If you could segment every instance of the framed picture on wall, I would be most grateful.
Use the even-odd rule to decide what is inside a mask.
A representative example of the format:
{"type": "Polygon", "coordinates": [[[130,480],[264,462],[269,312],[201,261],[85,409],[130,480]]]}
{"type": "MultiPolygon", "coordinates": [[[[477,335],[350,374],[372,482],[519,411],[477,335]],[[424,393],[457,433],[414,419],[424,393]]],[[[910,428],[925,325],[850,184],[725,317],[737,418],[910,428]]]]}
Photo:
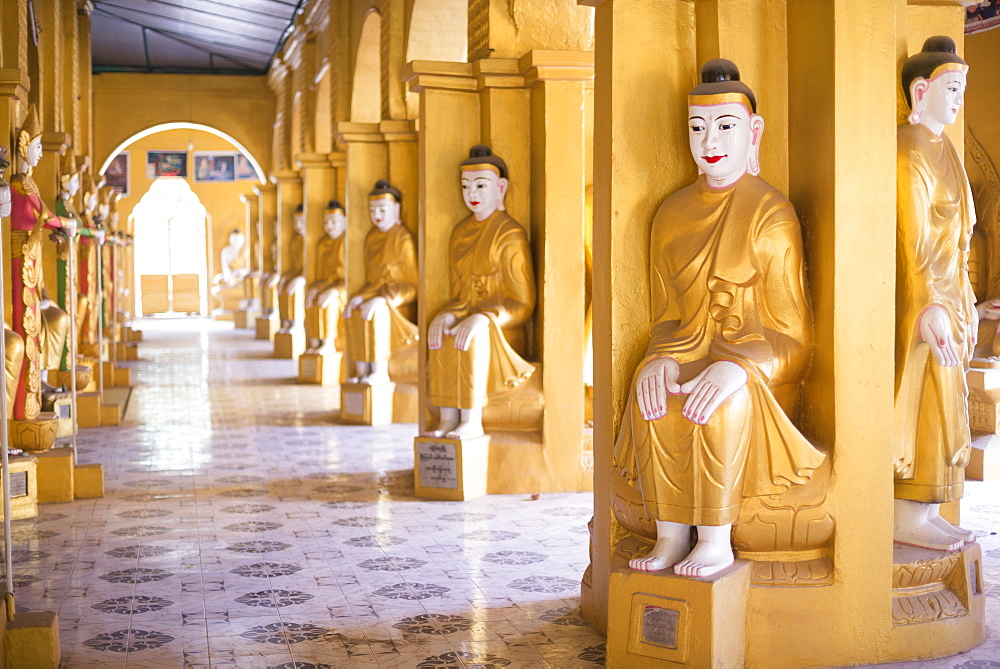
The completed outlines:
{"type": "Polygon", "coordinates": [[[258,181],[257,175],[252,165],[247,157],[242,153],[237,153],[235,157],[235,167],[236,179],[239,181],[258,181]]]}
{"type": "Polygon", "coordinates": [[[129,195],[129,151],[122,151],[109,163],[104,173],[106,181],[106,185],[115,188],[124,198],[129,195]]]}
{"type": "Polygon", "coordinates": [[[187,177],[187,151],[147,151],[146,177],[150,179],[166,176],[187,177]]]}
{"type": "Polygon", "coordinates": [[[966,13],[965,34],[971,34],[988,30],[995,28],[1000,27],[1000,0],[980,0],[978,3],[966,6],[966,13]]]}
{"type": "Polygon", "coordinates": [[[230,182],[235,181],[235,166],[236,156],[234,152],[195,152],[194,163],[194,177],[196,182],[230,182]]]}

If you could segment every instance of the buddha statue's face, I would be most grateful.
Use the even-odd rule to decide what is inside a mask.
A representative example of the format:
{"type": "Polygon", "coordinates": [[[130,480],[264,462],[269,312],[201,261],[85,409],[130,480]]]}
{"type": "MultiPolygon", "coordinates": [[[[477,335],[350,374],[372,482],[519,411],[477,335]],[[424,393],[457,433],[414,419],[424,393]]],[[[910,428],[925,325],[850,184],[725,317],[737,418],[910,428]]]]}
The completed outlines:
{"type": "Polygon", "coordinates": [[[489,169],[462,171],[461,176],[461,184],[463,196],[466,205],[480,221],[491,215],[497,210],[504,210],[504,199],[509,180],[500,177],[497,173],[489,169]]]}
{"type": "Polygon", "coordinates": [[[347,224],[347,220],[346,216],[342,210],[337,209],[333,210],[327,210],[324,214],[324,230],[329,237],[333,239],[341,237],[346,230],[347,224]]]}
{"type": "Polygon", "coordinates": [[[743,104],[731,102],[714,105],[689,105],[689,140],[691,152],[700,172],[704,173],[710,186],[720,188],[731,185],[740,179],[747,171],[756,172],[750,165],[755,156],[763,126],[763,121],[760,116],[751,113],[743,104]]]}
{"type": "Polygon", "coordinates": [[[393,226],[399,222],[399,218],[400,204],[391,198],[385,197],[369,200],[369,208],[370,218],[373,224],[382,232],[388,232],[393,226]]]}
{"type": "Polygon", "coordinates": [[[305,213],[296,213],[293,217],[293,228],[296,233],[300,235],[305,235],[305,213]]]}
{"type": "Polygon", "coordinates": [[[914,110],[919,112],[917,115],[920,123],[931,126],[947,126],[956,120],[958,112],[964,103],[964,94],[967,82],[967,76],[965,72],[957,71],[946,71],[930,81],[919,77],[911,85],[911,98],[914,102],[914,110]]]}
{"type": "Polygon", "coordinates": [[[245,239],[243,233],[237,230],[235,230],[230,233],[229,238],[229,246],[236,248],[240,248],[244,245],[245,239]]]}

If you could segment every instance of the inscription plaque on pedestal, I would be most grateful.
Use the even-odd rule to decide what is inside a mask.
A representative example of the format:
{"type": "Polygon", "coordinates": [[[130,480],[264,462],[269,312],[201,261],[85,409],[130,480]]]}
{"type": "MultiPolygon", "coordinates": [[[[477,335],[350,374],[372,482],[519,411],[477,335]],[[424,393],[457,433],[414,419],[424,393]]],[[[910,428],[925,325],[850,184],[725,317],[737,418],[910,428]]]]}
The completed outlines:
{"type": "Polygon", "coordinates": [[[642,638],[644,642],[673,649],[677,648],[677,631],[680,612],[676,610],[657,606],[647,605],[644,609],[642,617],[642,638]]]}
{"type": "Polygon", "coordinates": [[[975,595],[983,594],[979,573],[979,560],[974,560],[969,562],[968,567],[970,590],[970,594],[975,595]]]}
{"type": "Polygon", "coordinates": [[[432,487],[457,489],[459,484],[458,471],[458,461],[455,445],[449,443],[417,442],[417,464],[419,479],[423,487],[432,487]]]}
{"type": "Polygon", "coordinates": [[[364,416],[364,395],[360,392],[356,392],[344,391],[344,413],[353,416],[364,416]]]}
{"type": "Polygon", "coordinates": [[[304,357],[300,358],[300,377],[311,379],[318,376],[317,369],[317,358],[309,356],[311,357],[304,357]]]}

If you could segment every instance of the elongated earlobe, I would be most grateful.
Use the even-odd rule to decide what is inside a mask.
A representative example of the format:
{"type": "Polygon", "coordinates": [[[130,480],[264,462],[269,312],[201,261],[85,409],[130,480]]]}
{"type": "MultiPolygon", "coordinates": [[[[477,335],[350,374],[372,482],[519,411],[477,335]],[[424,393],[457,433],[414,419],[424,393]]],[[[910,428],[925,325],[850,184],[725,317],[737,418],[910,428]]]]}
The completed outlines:
{"type": "Polygon", "coordinates": [[[761,116],[754,114],[751,118],[750,126],[752,135],[751,138],[751,145],[748,158],[747,172],[755,176],[760,174],[760,148],[762,136],[764,128],[764,122],[761,116]]]}
{"type": "Polygon", "coordinates": [[[497,184],[499,193],[499,197],[497,203],[497,209],[501,211],[505,211],[505,199],[507,188],[509,183],[507,179],[503,178],[499,179],[497,184]]]}

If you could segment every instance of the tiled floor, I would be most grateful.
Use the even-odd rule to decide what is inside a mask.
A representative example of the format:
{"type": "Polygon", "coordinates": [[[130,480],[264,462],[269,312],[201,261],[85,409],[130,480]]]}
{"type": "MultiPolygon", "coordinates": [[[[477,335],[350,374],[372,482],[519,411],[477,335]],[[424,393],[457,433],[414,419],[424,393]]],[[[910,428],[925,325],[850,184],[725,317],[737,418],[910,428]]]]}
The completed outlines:
{"type": "MultiPolygon", "coordinates": [[[[579,579],[587,565],[588,494],[490,496],[466,503],[425,502],[412,498],[412,425],[377,428],[334,426],[328,419],[338,402],[336,390],[293,384],[294,363],[270,359],[270,344],[212,322],[146,322],[140,362],[132,363],[136,384],[124,427],[83,430],[80,441],[80,460],[105,464],[106,498],[42,507],[38,519],[15,523],[17,602],[20,609],[58,610],[65,667],[363,667],[583,667],[604,664],[604,638],[578,615],[579,579]]],[[[979,530],[986,558],[992,639],[1000,639],[1000,542],[993,519],[1000,515],[1000,494],[973,484],[967,495],[968,525],[979,530]]],[[[931,667],[1000,667],[1000,645],[990,642],[967,655],[912,666],[931,667]]]]}

